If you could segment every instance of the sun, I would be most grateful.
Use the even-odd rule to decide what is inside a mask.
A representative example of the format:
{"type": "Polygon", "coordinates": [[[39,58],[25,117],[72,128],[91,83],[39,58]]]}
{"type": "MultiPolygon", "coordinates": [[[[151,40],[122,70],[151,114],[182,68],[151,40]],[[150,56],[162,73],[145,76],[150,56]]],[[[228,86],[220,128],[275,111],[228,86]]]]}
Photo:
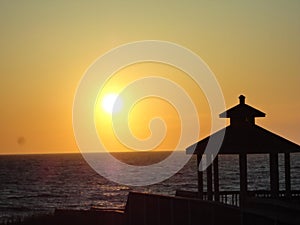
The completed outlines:
{"type": "Polygon", "coordinates": [[[120,98],[119,100],[118,98],[118,94],[112,93],[105,95],[102,100],[102,104],[101,104],[104,111],[110,114],[112,114],[120,111],[122,107],[123,104],[120,98]],[[114,104],[116,103],[117,105],[114,104]],[[117,102],[117,98],[118,100],[117,102]]]}

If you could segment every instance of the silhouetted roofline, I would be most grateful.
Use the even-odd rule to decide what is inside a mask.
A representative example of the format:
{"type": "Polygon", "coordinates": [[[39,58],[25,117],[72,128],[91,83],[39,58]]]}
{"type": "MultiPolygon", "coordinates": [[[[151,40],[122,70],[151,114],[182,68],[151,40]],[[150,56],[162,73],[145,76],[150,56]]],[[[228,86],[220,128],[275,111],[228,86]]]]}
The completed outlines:
{"type": "Polygon", "coordinates": [[[239,97],[240,100],[239,104],[235,106],[220,114],[219,115],[220,118],[232,118],[244,116],[255,117],[264,117],[267,115],[261,111],[250,106],[245,103],[245,96],[241,95],[239,97]]]}
{"type": "Polygon", "coordinates": [[[191,146],[186,149],[186,154],[203,154],[205,150],[207,144],[210,137],[215,135],[219,135],[220,132],[224,132],[225,129],[225,134],[224,139],[218,154],[238,154],[242,153],[253,154],[283,153],[300,152],[300,147],[299,145],[288,140],[261,127],[257,125],[249,124],[241,127],[233,126],[231,125],[207,137],[191,146]],[[195,151],[192,153],[193,147],[196,145],[195,151]]]}

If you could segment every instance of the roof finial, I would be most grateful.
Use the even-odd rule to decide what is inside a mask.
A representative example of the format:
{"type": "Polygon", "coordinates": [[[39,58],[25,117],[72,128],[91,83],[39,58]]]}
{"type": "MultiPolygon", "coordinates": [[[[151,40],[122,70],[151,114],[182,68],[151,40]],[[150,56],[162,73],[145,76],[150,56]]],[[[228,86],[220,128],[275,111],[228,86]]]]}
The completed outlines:
{"type": "Polygon", "coordinates": [[[247,98],[243,95],[241,95],[239,96],[240,104],[245,104],[245,98],[247,98]]]}

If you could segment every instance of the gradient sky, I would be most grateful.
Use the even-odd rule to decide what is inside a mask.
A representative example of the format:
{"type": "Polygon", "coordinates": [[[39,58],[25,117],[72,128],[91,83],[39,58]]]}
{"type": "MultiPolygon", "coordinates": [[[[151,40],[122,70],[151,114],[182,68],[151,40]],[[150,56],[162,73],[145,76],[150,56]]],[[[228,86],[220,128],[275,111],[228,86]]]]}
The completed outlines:
{"type": "Polygon", "coordinates": [[[72,105],[76,88],[85,71],[95,59],[116,46],[129,42],[150,39],[156,39],[174,42],[189,48],[200,56],[210,67],[215,74],[223,91],[227,107],[235,105],[240,94],[246,95],[248,103],[266,113],[268,117],[258,120],[258,124],[295,142],[300,144],[300,86],[300,1],[295,0],[285,1],[274,0],[266,1],[197,1],[62,1],[4,1],[0,1],[0,27],[1,31],[0,44],[0,141],[0,153],[18,153],[77,152],[72,125],[72,105]]]}

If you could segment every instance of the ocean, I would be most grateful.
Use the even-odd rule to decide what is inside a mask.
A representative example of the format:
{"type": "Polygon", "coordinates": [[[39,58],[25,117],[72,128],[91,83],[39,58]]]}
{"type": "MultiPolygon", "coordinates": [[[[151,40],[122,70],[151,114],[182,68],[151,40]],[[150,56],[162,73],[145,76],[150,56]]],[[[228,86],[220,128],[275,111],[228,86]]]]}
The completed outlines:
{"type": "MultiPolygon", "coordinates": [[[[88,165],[80,154],[54,154],[52,155],[22,155],[0,156],[0,221],[6,221],[10,218],[24,218],[29,216],[49,214],[53,213],[56,208],[63,209],[90,209],[91,207],[100,208],[122,208],[126,205],[127,196],[130,191],[135,191],[168,195],[174,195],[177,189],[197,191],[196,158],[193,156],[187,164],[176,174],[163,182],[148,186],[142,187],[132,187],[118,184],[108,180],[99,175],[88,165]]],[[[250,190],[269,190],[269,166],[268,155],[248,155],[248,178],[250,190]]],[[[219,157],[220,190],[239,190],[239,180],[238,157],[231,155],[227,155],[219,157]]],[[[154,163],[168,156],[168,152],[157,152],[148,154],[136,153],[118,153],[114,156],[123,161],[133,165],[148,164],[154,163]]],[[[291,169],[292,189],[300,189],[300,153],[291,154],[291,169]]],[[[283,155],[279,156],[280,189],[284,189],[284,172],[283,155]]],[[[133,174],[132,179],[136,179],[133,174]]]]}

